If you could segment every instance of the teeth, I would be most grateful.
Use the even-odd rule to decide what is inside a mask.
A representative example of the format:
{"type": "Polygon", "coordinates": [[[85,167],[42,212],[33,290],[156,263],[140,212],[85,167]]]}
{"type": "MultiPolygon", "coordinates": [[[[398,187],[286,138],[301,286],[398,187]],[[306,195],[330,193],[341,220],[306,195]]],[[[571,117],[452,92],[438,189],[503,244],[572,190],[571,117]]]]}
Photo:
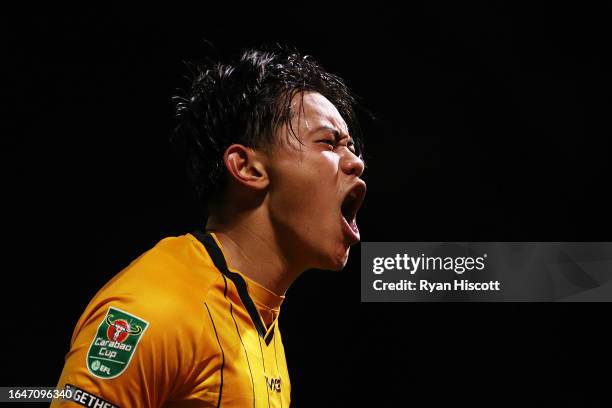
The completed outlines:
{"type": "Polygon", "coordinates": [[[358,232],[358,228],[354,219],[349,223],[349,225],[354,232],[358,232]]]}

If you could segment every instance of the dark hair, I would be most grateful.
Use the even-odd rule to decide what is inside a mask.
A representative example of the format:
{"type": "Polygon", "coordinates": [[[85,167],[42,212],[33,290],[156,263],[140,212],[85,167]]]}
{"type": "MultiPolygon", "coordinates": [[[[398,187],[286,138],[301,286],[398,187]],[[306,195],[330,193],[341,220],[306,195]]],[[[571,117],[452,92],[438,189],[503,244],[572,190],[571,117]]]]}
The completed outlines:
{"type": "Polygon", "coordinates": [[[173,137],[185,155],[188,173],[202,199],[211,198],[223,190],[225,178],[223,156],[225,149],[235,142],[254,148],[266,148],[274,143],[276,131],[282,126],[289,125],[291,134],[295,137],[291,124],[291,101],[296,94],[306,91],[315,91],[326,97],[338,110],[345,121],[354,140],[357,152],[361,152],[363,144],[354,109],[356,103],[355,98],[341,78],[327,72],[309,56],[300,54],[295,49],[278,46],[246,50],[237,59],[226,62],[217,61],[199,65],[192,65],[189,89],[181,95],[173,96],[178,122],[173,137]]]}

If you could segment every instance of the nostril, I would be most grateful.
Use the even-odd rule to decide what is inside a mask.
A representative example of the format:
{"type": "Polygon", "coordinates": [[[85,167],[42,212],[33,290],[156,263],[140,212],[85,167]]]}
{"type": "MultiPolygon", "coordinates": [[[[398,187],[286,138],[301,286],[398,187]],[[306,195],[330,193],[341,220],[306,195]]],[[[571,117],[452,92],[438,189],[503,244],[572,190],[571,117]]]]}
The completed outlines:
{"type": "Polygon", "coordinates": [[[363,173],[365,166],[364,162],[358,157],[351,153],[351,157],[347,158],[344,162],[343,167],[344,172],[350,175],[355,175],[359,176],[363,173]]]}
{"type": "Polygon", "coordinates": [[[359,176],[363,173],[365,166],[364,162],[359,158],[356,158],[354,161],[353,170],[353,174],[355,174],[358,176],[359,176]]]}

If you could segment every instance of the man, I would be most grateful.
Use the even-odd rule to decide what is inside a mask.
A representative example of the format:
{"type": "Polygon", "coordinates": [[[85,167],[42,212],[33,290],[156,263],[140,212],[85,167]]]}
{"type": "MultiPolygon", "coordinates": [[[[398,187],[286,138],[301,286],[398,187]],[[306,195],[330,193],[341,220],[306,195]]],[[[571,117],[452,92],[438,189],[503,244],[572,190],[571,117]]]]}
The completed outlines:
{"type": "Polygon", "coordinates": [[[179,122],[174,138],[187,151],[190,174],[210,211],[205,231],[164,239],[123,270],[96,294],[77,323],[58,387],[71,394],[71,402],[55,401],[52,406],[195,407],[289,407],[290,385],[281,336],[277,321],[286,290],[301,273],[310,268],[339,270],[346,264],[350,246],[360,241],[355,217],[365,195],[365,184],[360,178],[364,170],[353,106],[355,101],[341,79],[324,71],[316,62],[293,51],[278,49],[245,51],[236,61],[197,68],[187,94],[175,98],[179,122]]]}

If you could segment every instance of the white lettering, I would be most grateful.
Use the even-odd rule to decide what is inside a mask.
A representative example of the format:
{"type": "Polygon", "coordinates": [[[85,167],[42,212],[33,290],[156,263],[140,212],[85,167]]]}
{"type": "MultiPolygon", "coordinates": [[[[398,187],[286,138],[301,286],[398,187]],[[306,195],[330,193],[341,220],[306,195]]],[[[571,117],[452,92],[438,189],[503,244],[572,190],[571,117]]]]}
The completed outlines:
{"type": "Polygon", "coordinates": [[[95,341],[95,345],[100,346],[106,346],[108,342],[108,340],[105,340],[99,337],[97,337],[95,341]]]}
{"type": "Polygon", "coordinates": [[[113,359],[115,356],[116,358],[117,353],[116,351],[108,350],[107,348],[103,347],[99,350],[98,354],[101,356],[104,356],[110,359],[113,359]]]}
{"type": "Polygon", "coordinates": [[[421,258],[417,258],[413,257],[411,258],[412,264],[412,269],[411,274],[415,274],[419,267],[421,260],[421,258]]]}
{"type": "Polygon", "coordinates": [[[430,282],[426,280],[420,280],[419,282],[419,286],[420,290],[425,290],[431,293],[435,291],[448,291],[452,290],[452,286],[451,283],[447,282],[430,282]]]}
{"type": "Polygon", "coordinates": [[[381,280],[374,280],[373,285],[374,290],[381,291],[389,290],[394,291],[404,291],[408,290],[410,291],[415,290],[415,283],[404,279],[396,282],[384,282],[381,280]]]}
{"type": "Polygon", "coordinates": [[[468,280],[454,280],[454,286],[455,290],[466,291],[490,291],[488,290],[496,291],[500,290],[500,281],[480,282],[471,282],[468,280]]]}
{"type": "Polygon", "coordinates": [[[374,258],[373,263],[373,273],[376,274],[381,274],[384,270],[384,268],[382,268],[382,263],[384,260],[384,258],[380,257],[376,257],[378,258],[374,258]]]}

